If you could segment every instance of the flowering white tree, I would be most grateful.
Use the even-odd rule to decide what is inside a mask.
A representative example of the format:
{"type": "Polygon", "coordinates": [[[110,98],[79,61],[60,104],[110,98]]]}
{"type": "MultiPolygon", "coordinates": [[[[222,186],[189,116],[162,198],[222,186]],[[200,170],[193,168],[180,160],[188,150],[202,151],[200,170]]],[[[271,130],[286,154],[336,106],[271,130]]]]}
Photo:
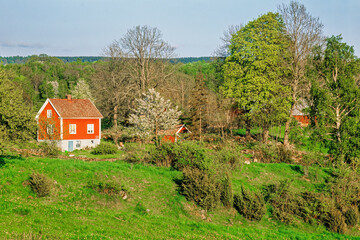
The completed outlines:
{"type": "Polygon", "coordinates": [[[160,94],[153,89],[149,89],[146,93],[143,93],[142,97],[136,100],[137,104],[137,108],[135,109],[133,114],[130,115],[129,122],[134,125],[135,131],[138,136],[142,138],[155,134],[156,143],[158,143],[158,139],[159,131],[169,129],[175,127],[179,122],[179,118],[181,114],[177,107],[172,108],[170,100],[165,100],[160,94]]]}

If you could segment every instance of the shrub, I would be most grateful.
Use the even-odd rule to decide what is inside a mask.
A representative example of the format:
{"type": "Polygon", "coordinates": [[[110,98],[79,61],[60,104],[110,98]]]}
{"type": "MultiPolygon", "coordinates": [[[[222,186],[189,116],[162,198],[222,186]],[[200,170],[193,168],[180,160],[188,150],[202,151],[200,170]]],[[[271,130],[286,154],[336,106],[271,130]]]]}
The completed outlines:
{"type": "Polygon", "coordinates": [[[339,210],[332,208],[324,217],[323,222],[324,220],[324,225],[331,231],[339,233],[345,233],[346,229],[345,217],[342,214],[339,210]]]}
{"type": "Polygon", "coordinates": [[[358,216],[356,210],[352,208],[351,208],[346,211],[344,217],[345,215],[345,223],[349,226],[355,226],[358,222],[358,216]]]}
{"type": "Polygon", "coordinates": [[[59,153],[60,151],[57,145],[57,143],[56,141],[52,141],[48,142],[49,141],[45,141],[41,143],[40,144],[40,149],[42,153],[46,156],[52,157],[56,157],[59,153]]]}
{"type": "Polygon", "coordinates": [[[254,157],[258,159],[260,161],[266,163],[278,163],[280,162],[291,163],[293,162],[292,157],[293,153],[292,149],[286,148],[283,144],[277,143],[271,143],[267,144],[261,144],[256,147],[257,152],[254,157]]]}
{"type": "Polygon", "coordinates": [[[298,212],[298,203],[293,193],[289,191],[290,183],[289,181],[281,181],[280,183],[268,185],[264,187],[263,192],[264,190],[265,200],[271,204],[272,208],[271,212],[273,217],[277,220],[288,224],[293,223],[295,214],[298,212]]]}
{"type": "Polygon", "coordinates": [[[183,172],[183,178],[181,181],[181,192],[188,200],[193,201],[198,205],[203,208],[207,210],[215,208],[219,204],[220,200],[221,192],[220,184],[215,176],[216,175],[211,175],[204,171],[197,168],[191,167],[186,167],[182,170],[183,172]]]}
{"type": "Polygon", "coordinates": [[[51,179],[45,175],[43,174],[37,173],[33,173],[30,175],[30,179],[29,181],[31,189],[36,193],[38,197],[43,197],[49,195],[51,190],[53,186],[53,183],[51,179]]]}
{"type": "Polygon", "coordinates": [[[261,194],[249,191],[242,187],[240,193],[234,195],[234,206],[238,211],[238,212],[246,218],[250,220],[260,220],[264,216],[266,212],[266,208],[264,200],[261,194]]]}
{"type": "Polygon", "coordinates": [[[203,147],[199,144],[194,142],[183,142],[174,144],[171,143],[163,144],[157,148],[152,154],[152,158],[154,163],[158,165],[165,166],[172,166],[180,170],[187,166],[197,168],[203,170],[209,170],[213,168],[214,159],[209,157],[208,152],[209,150],[203,147]]]}
{"type": "Polygon", "coordinates": [[[230,175],[227,173],[226,172],[225,176],[222,181],[221,184],[222,189],[220,199],[222,203],[225,207],[232,207],[233,203],[233,199],[232,184],[230,175]]]}
{"type": "Polygon", "coordinates": [[[91,188],[102,194],[113,195],[119,195],[119,194],[123,195],[126,191],[126,190],[122,185],[117,183],[113,181],[104,182],[102,181],[91,181],[93,182],[88,182],[87,187],[91,188]]]}
{"type": "Polygon", "coordinates": [[[91,153],[96,155],[113,154],[117,152],[117,147],[113,144],[106,142],[102,141],[97,147],[95,147],[91,153]]]}

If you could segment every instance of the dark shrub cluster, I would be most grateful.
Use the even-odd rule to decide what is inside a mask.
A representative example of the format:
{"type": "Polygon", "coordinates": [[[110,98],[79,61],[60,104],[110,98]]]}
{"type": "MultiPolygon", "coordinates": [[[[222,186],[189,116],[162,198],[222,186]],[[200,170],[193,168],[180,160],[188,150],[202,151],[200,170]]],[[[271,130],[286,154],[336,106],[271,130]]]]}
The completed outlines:
{"type": "Polygon", "coordinates": [[[203,170],[197,168],[191,167],[186,167],[182,169],[183,174],[183,178],[181,182],[181,192],[188,200],[193,201],[198,205],[203,208],[207,210],[212,209],[217,207],[220,202],[221,193],[222,192],[218,190],[222,187],[221,186],[220,182],[216,179],[215,175],[211,175],[203,170]]]}
{"type": "Polygon", "coordinates": [[[96,155],[113,154],[117,152],[117,148],[114,144],[102,141],[97,147],[95,147],[91,153],[96,155]]]}
{"type": "Polygon", "coordinates": [[[33,173],[30,175],[30,179],[29,181],[31,189],[36,193],[38,197],[43,197],[49,195],[53,186],[53,182],[50,178],[43,174],[39,173],[33,173]]]}
{"type": "Polygon", "coordinates": [[[238,194],[234,194],[234,206],[238,211],[238,212],[246,218],[250,220],[257,220],[259,221],[264,216],[266,212],[266,208],[263,196],[260,193],[252,192],[242,187],[240,193],[238,194]]]}

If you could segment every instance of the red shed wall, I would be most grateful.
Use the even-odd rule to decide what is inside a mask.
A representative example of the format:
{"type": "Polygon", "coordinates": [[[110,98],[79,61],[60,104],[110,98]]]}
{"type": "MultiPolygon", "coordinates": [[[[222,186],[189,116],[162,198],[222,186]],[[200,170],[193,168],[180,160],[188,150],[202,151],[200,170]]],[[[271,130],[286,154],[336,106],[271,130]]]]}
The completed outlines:
{"type": "Polygon", "coordinates": [[[40,113],[38,121],[38,138],[39,140],[54,139],[60,139],[60,121],[59,116],[54,109],[50,103],[47,103],[47,104],[41,113],[40,113]],[[54,134],[50,136],[47,132],[47,127],[50,123],[54,125],[54,134]],[[47,110],[52,110],[52,118],[47,118],[47,110]]]}
{"type": "Polygon", "coordinates": [[[63,119],[63,139],[65,140],[86,139],[99,139],[100,134],[98,133],[100,132],[99,125],[100,120],[98,119],[63,119]],[[76,124],[76,134],[69,134],[69,125],[72,124],[76,124]],[[94,133],[92,134],[88,134],[87,131],[87,124],[94,124],[94,133]]]}

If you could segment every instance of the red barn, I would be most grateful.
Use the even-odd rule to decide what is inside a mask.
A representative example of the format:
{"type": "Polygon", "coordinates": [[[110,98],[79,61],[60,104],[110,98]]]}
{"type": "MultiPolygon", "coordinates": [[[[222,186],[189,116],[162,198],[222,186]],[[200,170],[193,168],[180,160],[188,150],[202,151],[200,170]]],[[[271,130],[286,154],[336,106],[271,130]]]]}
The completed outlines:
{"type": "Polygon", "coordinates": [[[310,123],[310,119],[309,115],[304,114],[303,110],[306,108],[308,108],[307,104],[303,101],[299,101],[300,103],[299,102],[296,106],[295,104],[294,110],[292,114],[293,117],[299,122],[302,127],[305,127],[309,125],[310,123]]]}
{"type": "Polygon", "coordinates": [[[38,130],[37,139],[39,142],[51,140],[57,140],[59,148],[63,151],[71,151],[88,147],[94,147],[100,144],[101,134],[101,123],[102,115],[92,102],[88,99],[72,99],[71,95],[67,95],[67,99],[47,99],[37,114],[36,117],[38,124],[38,130]]]}

